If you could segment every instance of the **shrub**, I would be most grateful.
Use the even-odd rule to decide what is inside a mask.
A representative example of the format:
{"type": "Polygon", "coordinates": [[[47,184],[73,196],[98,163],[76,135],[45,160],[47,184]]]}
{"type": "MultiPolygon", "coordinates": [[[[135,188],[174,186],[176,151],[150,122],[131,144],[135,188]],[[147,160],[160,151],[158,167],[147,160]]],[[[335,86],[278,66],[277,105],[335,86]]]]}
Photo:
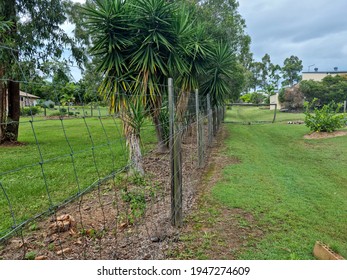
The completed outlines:
{"type": "Polygon", "coordinates": [[[251,93],[246,93],[248,94],[245,94],[241,96],[240,95],[240,100],[246,103],[250,103],[251,101],[251,93]]]}
{"type": "Polygon", "coordinates": [[[263,102],[265,98],[266,97],[262,94],[257,92],[251,92],[253,93],[248,93],[241,96],[240,99],[242,101],[245,103],[249,103],[258,104],[263,102]]]}
{"type": "Polygon", "coordinates": [[[33,106],[34,107],[29,107],[21,108],[21,113],[20,111],[21,116],[33,116],[37,114],[41,111],[39,107],[33,106]]]}
{"type": "Polygon", "coordinates": [[[280,90],[279,95],[279,102],[283,104],[285,108],[291,111],[302,111],[304,108],[304,96],[299,87],[297,85],[290,88],[285,88],[280,90]]]}
{"type": "Polygon", "coordinates": [[[317,100],[315,99],[310,103],[305,104],[306,109],[305,114],[305,123],[307,127],[309,127],[310,131],[323,132],[332,132],[339,128],[343,127],[345,124],[345,118],[343,114],[338,114],[340,109],[341,105],[337,105],[333,102],[328,105],[325,105],[321,108],[315,107],[313,113],[310,112],[310,108],[312,108],[317,100]]]}
{"type": "Polygon", "coordinates": [[[62,115],[66,114],[67,113],[67,109],[65,108],[60,108],[59,110],[62,115]]]}

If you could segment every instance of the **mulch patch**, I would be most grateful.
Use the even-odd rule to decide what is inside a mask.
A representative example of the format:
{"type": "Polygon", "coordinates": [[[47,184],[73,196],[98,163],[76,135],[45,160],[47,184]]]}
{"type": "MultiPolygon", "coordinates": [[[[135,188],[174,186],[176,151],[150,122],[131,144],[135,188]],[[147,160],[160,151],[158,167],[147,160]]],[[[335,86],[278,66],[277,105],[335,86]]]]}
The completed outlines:
{"type": "Polygon", "coordinates": [[[304,136],[304,139],[320,139],[331,138],[343,136],[347,135],[347,131],[335,131],[333,132],[313,132],[304,136]]]}

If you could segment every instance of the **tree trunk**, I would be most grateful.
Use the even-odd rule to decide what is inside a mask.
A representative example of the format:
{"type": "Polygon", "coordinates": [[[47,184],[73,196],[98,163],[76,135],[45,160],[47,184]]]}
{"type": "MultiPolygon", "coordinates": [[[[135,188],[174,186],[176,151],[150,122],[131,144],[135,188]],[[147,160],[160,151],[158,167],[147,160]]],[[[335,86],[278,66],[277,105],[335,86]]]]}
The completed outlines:
{"type": "Polygon", "coordinates": [[[158,114],[154,114],[152,117],[156,132],[158,142],[157,147],[158,152],[160,153],[164,153],[168,152],[168,139],[163,139],[165,138],[163,128],[161,123],[159,119],[159,115],[158,114]]]}
{"type": "MultiPolygon", "coordinates": [[[[3,97],[0,99],[1,119],[4,113],[5,119],[4,125],[2,125],[0,136],[1,136],[0,141],[5,142],[12,142],[17,141],[18,137],[18,132],[20,113],[20,106],[19,83],[9,79],[7,86],[7,97],[3,97]],[[8,109],[3,111],[3,108],[8,109]],[[6,114],[6,110],[7,112],[7,117],[6,114]]],[[[16,0],[5,0],[0,6],[0,13],[4,20],[8,20],[13,22],[13,26],[11,26],[11,30],[5,35],[11,40],[16,41],[17,30],[16,5],[16,0]]],[[[18,50],[11,49],[11,54],[7,53],[5,56],[5,60],[0,67],[4,67],[0,71],[5,72],[13,79],[17,78],[15,72],[11,67],[13,65],[17,65],[19,60],[19,55],[18,50]]],[[[1,78],[4,73],[0,73],[1,78]]],[[[0,85],[2,88],[2,92],[4,87],[0,85]]],[[[12,48],[17,49],[16,46],[12,48]]]]}
{"type": "Polygon", "coordinates": [[[177,102],[176,111],[177,120],[179,124],[182,124],[184,120],[184,117],[188,108],[190,93],[184,92],[181,91],[177,102]]]}
{"type": "Polygon", "coordinates": [[[131,133],[128,138],[127,136],[127,141],[129,148],[129,158],[131,171],[129,172],[133,173],[138,174],[142,176],[144,175],[144,171],[142,161],[142,155],[140,145],[140,137],[136,133],[131,133]]]}
{"type": "MultiPolygon", "coordinates": [[[[0,143],[4,142],[6,126],[7,108],[7,100],[6,87],[4,82],[0,81],[0,143]]],[[[4,71],[2,67],[0,65],[0,79],[3,77],[4,71]]]]}
{"type": "Polygon", "coordinates": [[[180,134],[180,141],[183,141],[183,137],[184,133],[188,130],[188,135],[191,136],[191,133],[190,126],[184,128],[184,121],[185,115],[188,109],[189,98],[190,96],[190,92],[185,92],[181,91],[179,96],[178,99],[176,107],[176,120],[178,123],[178,130],[180,134]]]}
{"type": "Polygon", "coordinates": [[[129,156],[128,160],[130,171],[129,169],[129,173],[132,175],[139,175],[143,176],[145,174],[144,173],[141,148],[140,132],[135,130],[126,120],[128,118],[126,117],[121,119],[123,119],[123,125],[124,131],[126,138],[126,144],[129,149],[129,156]]]}
{"type": "Polygon", "coordinates": [[[14,142],[18,140],[18,132],[20,116],[20,96],[19,83],[14,81],[10,80],[8,84],[8,111],[7,124],[5,133],[4,138],[4,142],[14,142]]]}

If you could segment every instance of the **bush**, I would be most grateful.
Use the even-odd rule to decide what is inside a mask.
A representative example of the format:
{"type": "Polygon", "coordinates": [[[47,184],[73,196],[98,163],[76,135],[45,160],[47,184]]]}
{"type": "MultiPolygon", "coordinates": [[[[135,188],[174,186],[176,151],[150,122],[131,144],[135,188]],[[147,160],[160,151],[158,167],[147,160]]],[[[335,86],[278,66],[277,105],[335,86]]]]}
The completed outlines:
{"type": "Polygon", "coordinates": [[[305,114],[305,123],[307,127],[309,127],[310,131],[323,132],[332,132],[339,128],[343,127],[345,124],[345,118],[343,114],[338,114],[340,109],[341,105],[337,105],[333,102],[328,105],[324,105],[321,109],[316,107],[315,106],[313,115],[310,111],[310,107],[311,109],[314,105],[317,99],[315,99],[310,103],[305,104],[306,109],[305,114]]]}
{"type": "Polygon", "coordinates": [[[264,102],[265,96],[263,94],[256,92],[251,92],[253,93],[248,93],[241,96],[240,95],[240,100],[244,102],[244,103],[248,103],[259,104],[264,102]]]}
{"type": "Polygon", "coordinates": [[[59,112],[63,115],[67,113],[67,109],[65,108],[61,108],[60,107],[59,112]]]}
{"type": "Polygon", "coordinates": [[[241,96],[240,95],[240,100],[244,102],[245,103],[250,103],[251,101],[251,93],[246,93],[248,94],[245,94],[241,96]]]}
{"type": "Polygon", "coordinates": [[[20,111],[21,116],[33,116],[37,114],[41,111],[39,107],[35,106],[31,107],[29,107],[21,108],[21,113],[20,111]]]}
{"type": "Polygon", "coordinates": [[[290,88],[281,89],[279,93],[279,102],[283,104],[285,108],[291,111],[303,111],[304,107],[304,96],[299,87],[298,86],[294,86],[290,88]]]}

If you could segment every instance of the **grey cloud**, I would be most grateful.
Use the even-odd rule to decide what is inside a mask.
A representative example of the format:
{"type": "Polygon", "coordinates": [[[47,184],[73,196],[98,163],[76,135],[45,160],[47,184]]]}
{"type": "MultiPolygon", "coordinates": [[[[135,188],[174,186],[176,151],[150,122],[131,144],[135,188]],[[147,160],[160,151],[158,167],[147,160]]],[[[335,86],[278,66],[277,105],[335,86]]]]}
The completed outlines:
{"type": "Polygon", "coordinates": [[[239,0],[240,6],[240,13],[245,19],[248,27],[247,32],[252,38],[252,44],[251,49],[254,54],[255,59],[259,60],[265,53],[269,53],[273,62],[282,65],[285,58],[293,54],[298,56],[302,60],[305,67],[311,64],[317,64],[322,69],[330,70],[337,65],[340,69],[347,70],[347,18],[345,14],[347,10],[347,1],[343,0],[328,1],[324,0],[307,0],[303,1],[295,0],[290,1],[286,0],[239,0]]]}

